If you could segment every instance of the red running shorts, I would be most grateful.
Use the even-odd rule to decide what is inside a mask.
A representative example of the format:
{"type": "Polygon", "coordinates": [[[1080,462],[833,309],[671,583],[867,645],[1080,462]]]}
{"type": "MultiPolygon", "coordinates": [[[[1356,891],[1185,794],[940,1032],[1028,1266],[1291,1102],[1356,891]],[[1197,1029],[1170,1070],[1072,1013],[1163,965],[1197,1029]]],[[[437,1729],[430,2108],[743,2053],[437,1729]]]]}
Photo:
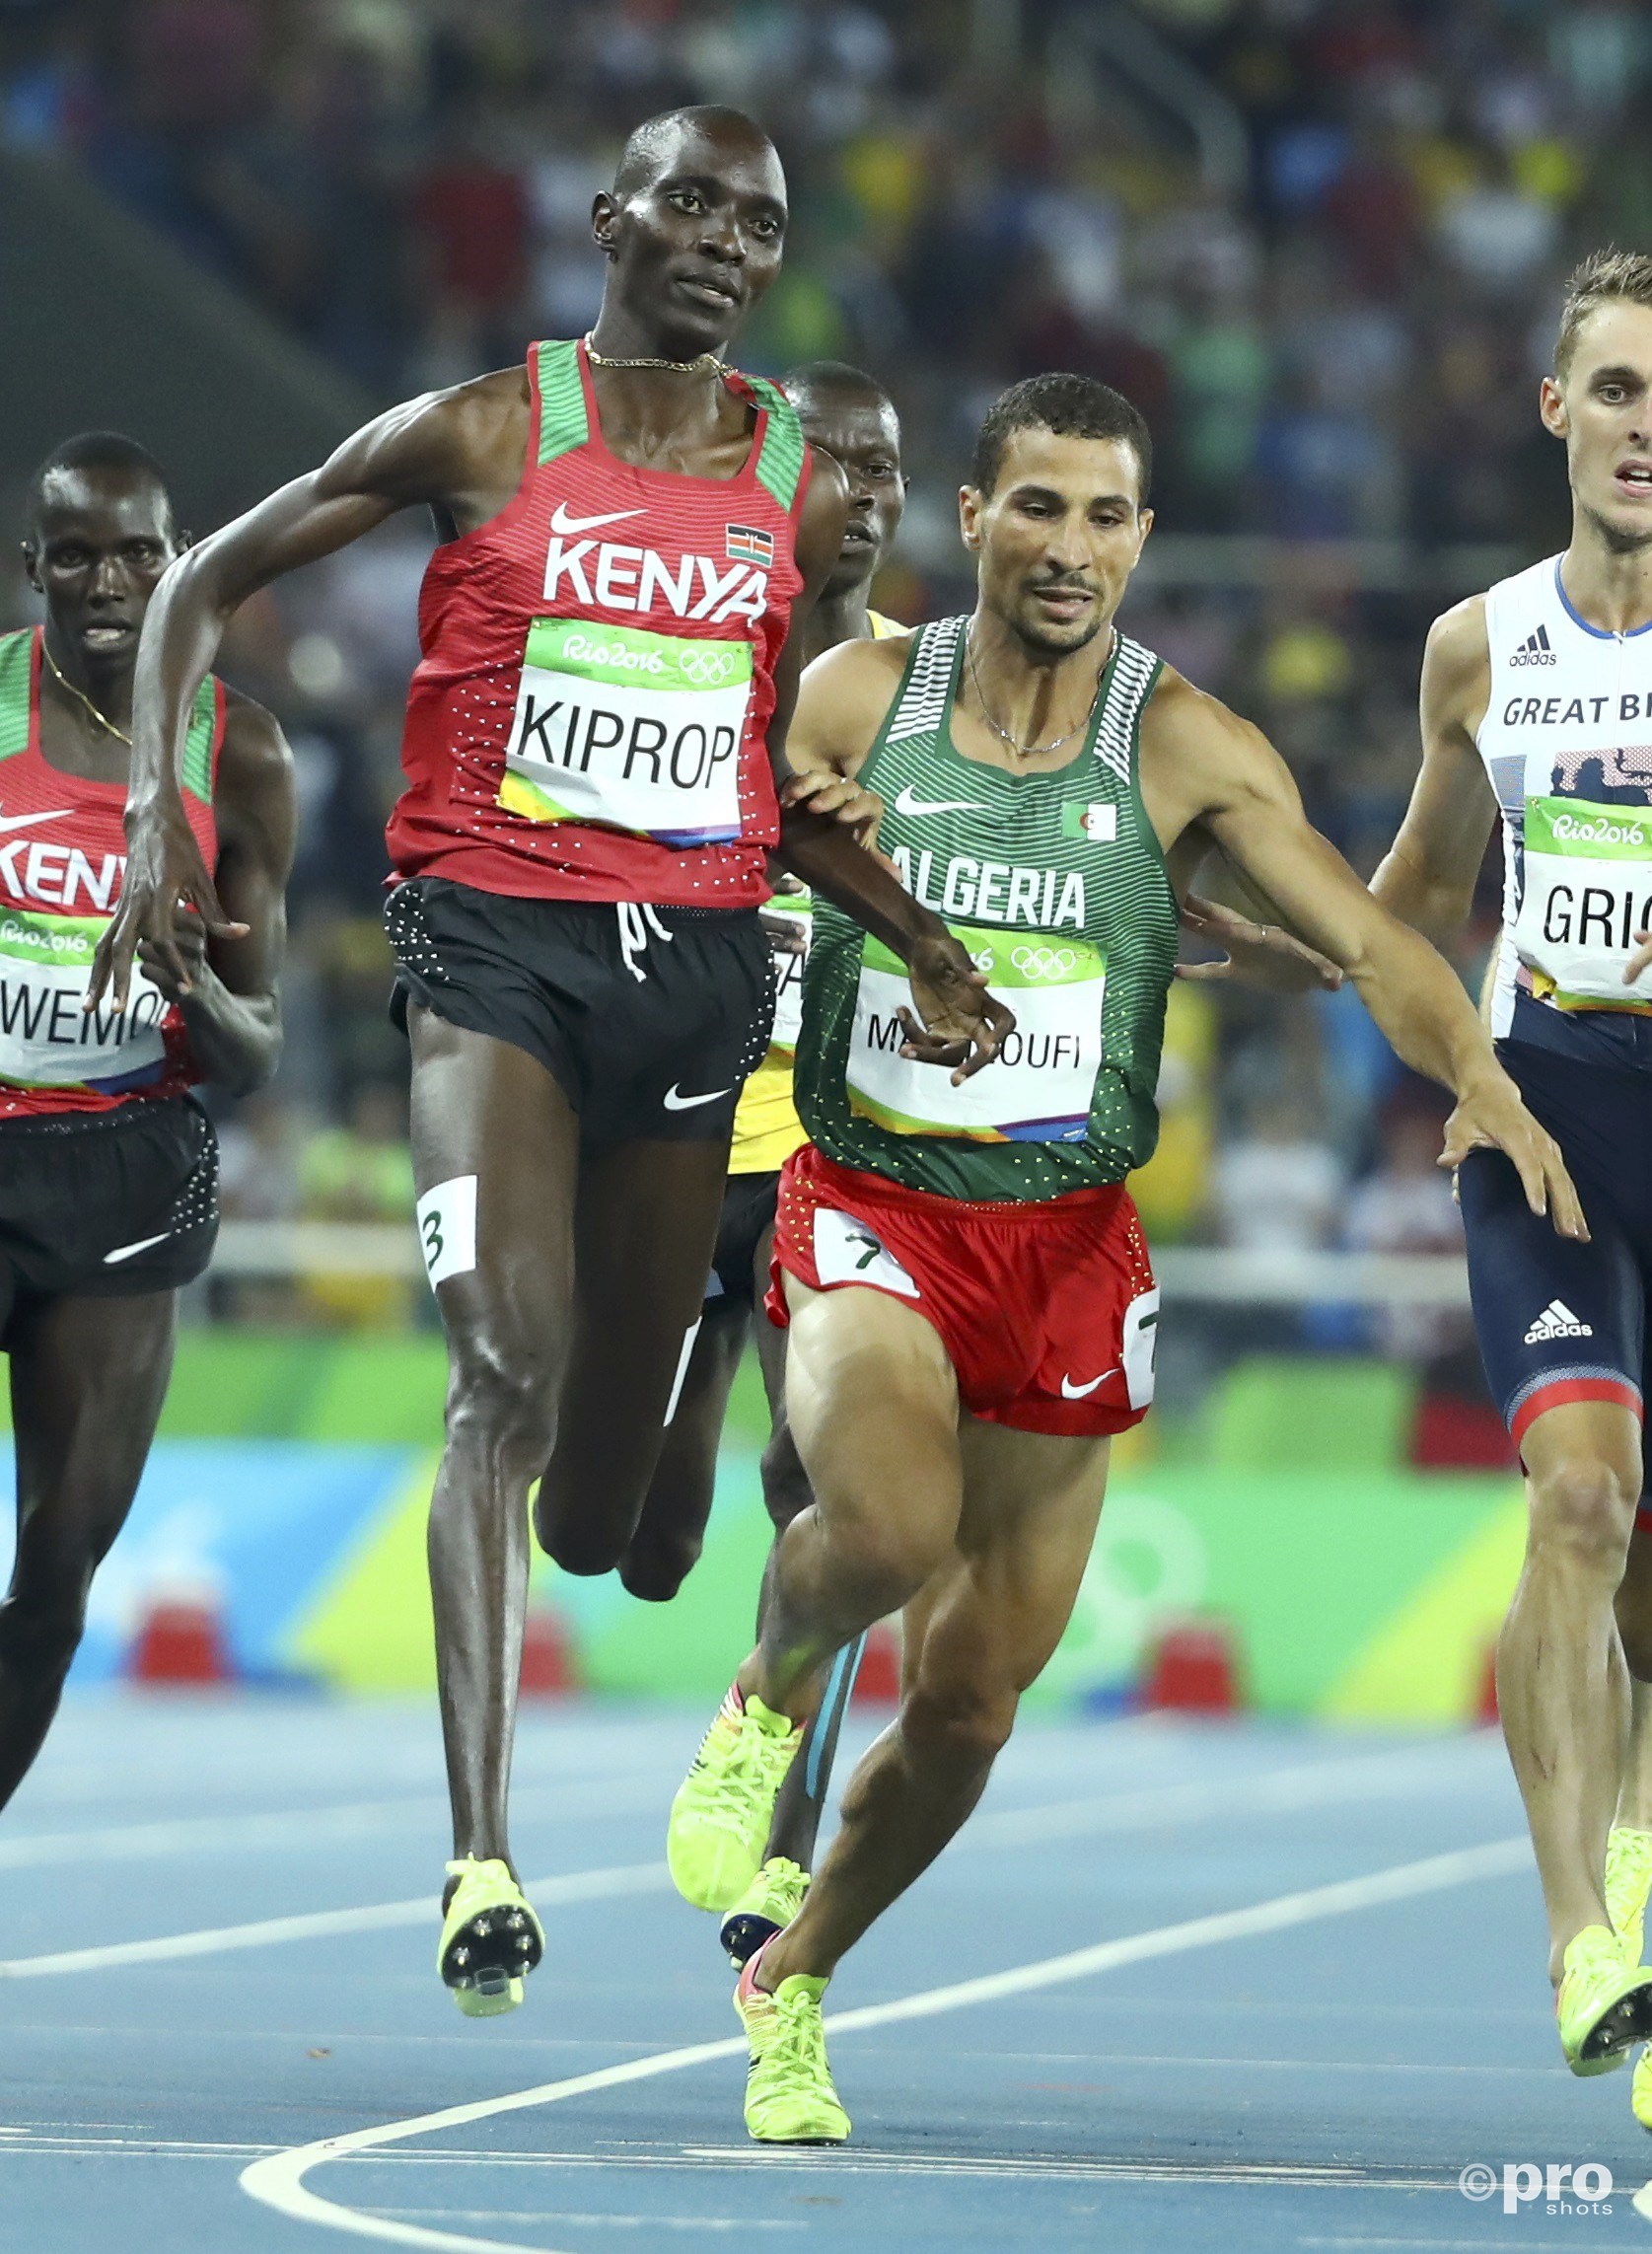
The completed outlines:
{"type": "Polygon", "coordinates": [[[955,1367],[962,1401],[974,1416],[1016,1429],[1067,1436],[1101,1436],[1123,1430],[1141,1420],[1152,1401],[1159,1296],[1136,1207],[1122,1185],[1079,1191],[1040,1202],[969,1201],[905,1188],[883,1177],[841,1167],[807,1143],[788,1161],[781,1179],[766,1311],[781,1328],[789,1323],[781,1272],[789,1272],[813,1289],[871,1288],[906,1303],[937,1331],[955,1367]]]}

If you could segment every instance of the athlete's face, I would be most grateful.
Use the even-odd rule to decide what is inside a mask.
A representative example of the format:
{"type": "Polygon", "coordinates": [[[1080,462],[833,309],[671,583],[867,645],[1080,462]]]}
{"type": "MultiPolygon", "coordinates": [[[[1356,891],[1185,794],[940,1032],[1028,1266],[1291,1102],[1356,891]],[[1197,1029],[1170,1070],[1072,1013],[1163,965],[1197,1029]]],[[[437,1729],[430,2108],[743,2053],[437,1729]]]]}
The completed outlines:
{"type": "Polygon", "coordinates": [[[898,530],[903,511],[906,483],[900,468],[898,421],[893,406],[879,397],[802,394],[795,400],[806,438],[839,463],[849,482],[850,507],[838,563],[826,584],[825,595],[838,598],[870,583],[898,530]]]}
{"type": "Polygon", "coordinates": [[[684,125],[669,141],[650,179],[619,197],[600,194],[594,209],[594,239],[613,262],[612,284],[629,311],[658,331],[671,357],[685,357],[726,344],[771,284],[780,268],[787,214],[785,180],[773,147],[745,134],[684,125]]]}
{"type": "Polygon", "coordinates": [[[1652,309],[1622,301],[1608,301],[1584,319],[1564,381],[1544,378],[1540,408],[1546,428],[1566,442],[1570,482],[1578,510],[1596,526],[1609,546],[1626,552],[1652,545],[1652,309]]]}
{"type": "Polygon", "coordinates": [[[961,493],[961,524],[965,545],[977,554],[981,599],[1031,648],[1053,656],[1082,647],[1095,637],[1115,612],[1152,524],[1152,512],[1139,504],[1140,469],[1132,447],[1119,441],[1065,437],[1038,427],[1012,432],[990,496],[967,485],[961,493]]]}
{"type": "Polygon", "coordinates": [[[175,529],[167,496],[150,478],[121,471],[57,472],[46,483],[33,538],[24,543],[25,566],[32,584],[43,595],[56,646],[75,651],[89,671],[107,673],[134,663],[141,623],[158,580],[187,543],[175,529]]]}

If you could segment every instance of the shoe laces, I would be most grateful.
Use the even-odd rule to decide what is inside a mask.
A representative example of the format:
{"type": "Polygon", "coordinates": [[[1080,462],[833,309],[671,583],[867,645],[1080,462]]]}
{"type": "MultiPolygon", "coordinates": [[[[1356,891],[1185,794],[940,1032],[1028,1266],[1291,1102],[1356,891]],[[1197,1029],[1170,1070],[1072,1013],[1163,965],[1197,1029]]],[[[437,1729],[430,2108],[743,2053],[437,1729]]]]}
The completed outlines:
{"type": "Polygon", "coordinates": [[[793,1737],[771,1737],[750,1719],[733,1724],[738,1732],[734,1748],[726,1759],[711,1768],[705,1781],[704,1817],[708,1820],[726,1822],[743,1830],[754,1804],[776,1784],[776,1770],[782,1778],[796,1749],[793,1737]]]}
{"type": "Polygon", "coordinates": [[[764,2063],[788,2079],[813,2080],[827,2072],[825,2050],[824,2025],[819,1999],[800,1989],[787,1996],[772,1994],[769,1999],[773,2008],[772,2030],[764,2046],[764,2063]]]}

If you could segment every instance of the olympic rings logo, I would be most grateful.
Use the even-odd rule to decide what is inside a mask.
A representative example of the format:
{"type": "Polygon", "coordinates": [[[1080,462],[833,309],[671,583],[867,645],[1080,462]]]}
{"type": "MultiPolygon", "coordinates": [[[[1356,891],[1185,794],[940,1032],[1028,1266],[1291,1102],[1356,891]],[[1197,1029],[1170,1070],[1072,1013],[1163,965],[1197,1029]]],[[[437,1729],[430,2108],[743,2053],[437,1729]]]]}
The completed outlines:
{"type": "Polygon", "coordinates": [[[680,661],[682,676],[695,685],[704,687],[719,686],[730,679],[737,666],[737,655],[731,650],[708,648],[691,649],[683,653],[680,661]]]}
{"type": "Polygon", "coordinates": [[[1074,950],[1068,947],[1021,945],[1012,950],[1011,959],[1013,966],[1031,978],[1059,979],[1067,977],[1077,969],[1080,958],[1074,950]]]}

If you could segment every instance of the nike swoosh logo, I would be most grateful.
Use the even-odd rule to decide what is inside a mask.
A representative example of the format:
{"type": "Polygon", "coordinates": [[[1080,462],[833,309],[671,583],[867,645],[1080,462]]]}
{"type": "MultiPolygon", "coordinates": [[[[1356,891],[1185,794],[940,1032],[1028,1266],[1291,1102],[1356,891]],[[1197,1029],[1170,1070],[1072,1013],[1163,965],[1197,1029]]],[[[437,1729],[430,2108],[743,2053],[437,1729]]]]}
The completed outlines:
{"type": "Polygon", "coordinates": [[[904,786],[895,799],[895,811],[899,815],[918,818],[943,814],[954,811],[985,811],[982,802],[923,802],[914,797],[911,786],[904,786]]]}
{"type": "Polygon", "coordinates": [[[733,1092],[732,1086],[700,1094],[682,1095],[675,1083],[663,1099],[665,1108],[674,1111],[682,1111],[716,1101],[733,1092]]]}
{"type": "Polygon", "coordinates": [[[642,514],[644,510],[639,508],[576,518],[568,515],[565,503],[558,502],[549,524],[551,531],[560,536],[572,535],[642,514]]]}
{"type": "Polygon", "coordinates": [[[65,818],[72,810],[58,809],[0,818],[0,833],[9,832],[41,823],[65,818]]]}
{"type": "Polygon", "coordinates": [[[1074,1384],[1068,1376],[1064,1375],[1061,1384],[1062,1397],[1069,1400],[1086,1398],[1093,1394],[1107,1378],[1117,1373],[1121,1365],[1116,1365],[1085,1384],[1074,1384]]]}
{"type": "Polygon", "coordinates": [[[104,1255],[104,1265],[113,1265],[124,1261],[167,1240],[173,1232],[169,1230],[117,1248],[104,1255]]]}

